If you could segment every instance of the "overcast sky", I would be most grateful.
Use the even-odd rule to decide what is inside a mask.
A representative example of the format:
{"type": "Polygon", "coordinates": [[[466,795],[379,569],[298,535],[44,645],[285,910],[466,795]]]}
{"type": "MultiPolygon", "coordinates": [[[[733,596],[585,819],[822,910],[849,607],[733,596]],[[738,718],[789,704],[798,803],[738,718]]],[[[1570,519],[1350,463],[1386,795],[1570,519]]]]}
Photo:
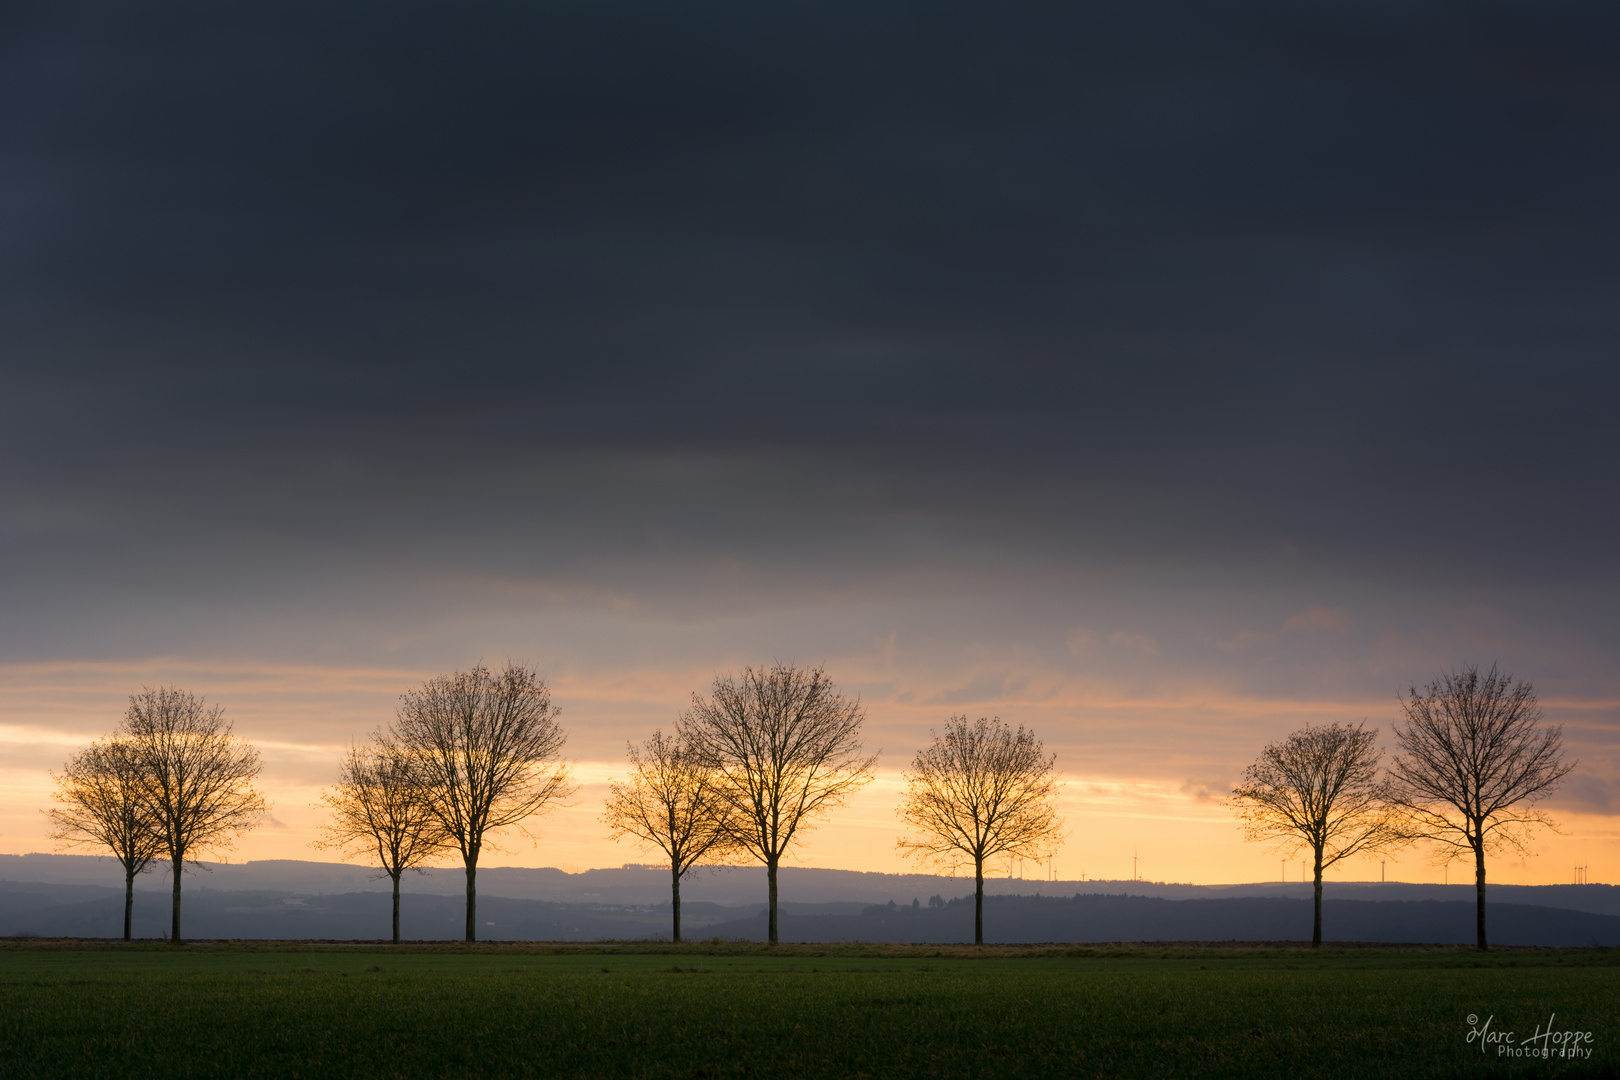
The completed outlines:
{"type": "MultiPolygon", "coordinates": [[[[481,659],[531,662],[552,680],[583,778],[605,779],[623,753],[719,672],[778,659],[820,665],[863,702],[890,777],[952,711],[1032,723],[1070,776],[1072,871],[1124,858],[1138,833],[1167,853],[1152,877],[1240,881],[1278,863],[1244,846],[1217,796],[1268,740],[1325,717],[1390,724],[1398,690],[1457,664],[1494,662],[1533,682],[1582,764],[1557,807],[1573,830],[1509,876],[1564,881],[1572,859],[1620,875],[1616,552],[1620,305],[1620,15],[1605,5],[1372,2],[1175,4],[325,3],[271,5],[8,4],[0,20],[0,668],[0,849],[42,850],[38,800],[74,740],[109,729],[141,683],[175,681],[221,702],[269,753],[277,822],[243,845],[246,855],[305,851],[310,793],[328,778],[333,748],[387,720],[401,689],[481,659]]],[[[810,862],[885,869],[897,824],[878,787],[845,824],[849,845],[814,848],[810,862]]],[[[521,842],[513,862],[602,866],[640,857],[594,838],[566,854],[521,842]]],[[[591,786],[569,820],[594,829],[591,786]]]]}

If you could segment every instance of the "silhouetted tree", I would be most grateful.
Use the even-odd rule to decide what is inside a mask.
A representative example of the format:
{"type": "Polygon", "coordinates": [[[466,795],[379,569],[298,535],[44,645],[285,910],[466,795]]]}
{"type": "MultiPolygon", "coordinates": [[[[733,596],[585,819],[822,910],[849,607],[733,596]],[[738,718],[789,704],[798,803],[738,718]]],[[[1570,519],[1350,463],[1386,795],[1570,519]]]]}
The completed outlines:
{"type": "Polygon", "coordinates": [[[392,939],[397,944],[400,940],[399,904],[402,874],[408,870],[421,870],[423,863],[446,852],[452,840],[433,810],[423,779],[406,754],[378,738],[364,748],[351,746],[340,764],[337,784],[323,792],[319,803],[331,811],[331,819],[321,827],[321,837],[313,846],[340,850],[347,857],[367,857],[392,881],[392,939]]]}
{"type": "Polygon", "coordinates": [[[1275,843],[1289,855],[1305,847],[1313,853],[1314,899],[1313,948],[1321,945],[1323,873],[1326,868],[1358,854],[1365,855],[1400,841],[1380,774],[1380,753],[1376,745],[1377,729],[1367,730],[1361,725],[1335,724],[1305,727],[1280,742],[1270,743],[1246,770],[1241,784],[1234,788],[1227,802],[1243,823],[1247,840],[1275,843]]]}
{"type": "Polygon", "coordinates": [[[1406,836],[1434,842],[1447,860],[1465,852],[1473,854],[1476,871],[1476,947],[1486,950],[1486,856],[1508,848],[1528,854],[1528,838],[1537,825],[1553,826],[1552,820],[1533,805],[1554,791],[1576,763],[1563,761],[1560,726],[1544,726],[1532,685],[1492,668],[1483,675],[1471,664],[1459,672],[1439,675],[1420,691],[1414,687],[1400,699],[1406,722],[1394,724],[1398,752],[1391,764],[1391,800],[1403,813],[1406,836]]]}
{"type": "Polygon", "coordinates": [[[120,735],[130,744],[141,769],[147,811],[172,866],[172,943],[181,943],[181,880],[185,863],[205,851],[230,848],[237,833],[254,826],[269,804],[251,784],[262,768],[257,750],[233,734],[220,706],[208,707],[202,697],[171,687],[144,690],[132,696],[120,735]]]}
{"type": "Polygon", "coordinates": [[[1064,834],[1053,803],[1060,784],[1054,775],[1055,755],[1047,756],[1040,741],[1021,725],[1015,730],[998,718],[971,720],[964,716],[951,716],[931,744],[918,752],[906,777],[907,789],[897,813],[916,835],[897,840],[899,851],[942,866],[956,855],[966,855],[975,865],[975,944],[983,944],[984,862],[998,856],[1043,859],[1062,842],[1064,834]]]}
{"type": "Polygon", "coordinates": [[[62,805],[47,811],[53,825],[51,838],[68,845],[92,845],[109,849],[125,871],[123,940],[132,939],[133,880],[164,852],[163,835],[156,827],[139,750],[128,738],[116,736],[95,742],[71,757],[60,775],[52,774],[55,784],[54,799],[62,805]]]}
{"type": "Polygon", "coordinates": [[[679,719],[678,732],[698,762],[717,775],[716,791],[730,810],[732,840],[766,867],[768,886],[768,941],[778,943],[778,867],[795,837],[873,778],[876,755],[863,755],[859,735],[864,717],[859,703],[842,697],[821,669],[808,670],[779,664],[770,668],[745,668],[740,677],[717,677],[707,698],[694,694],[692,708],[679,719]]]}
{"type": "Polygon", "coordinates": [[[670,861],[674,942],[681,941],[680,882],[702,860],[728,862],[736,851],[731,805],[717,790],[717,773],[704,765],[678,738],[667,738],[658,730],[640,747],[627,746],[632,769],[626,782],[611,781],[603,818],[615,840],[626,835],[662,850],[670,861]]]}
{"type": "Polygon", "coordinates": [[[556,759],[566,739],[547,687],[534,671],[513,663],[497,674],[480,664],[467,672],[438,677],[403,695],[394,724],[386,740],[408,759],[412,771],[421,778],[429,808],[463,858],[466,880],[466,941],[476,941],[476,864],[491,831],[517,826],[571,792],[567,766],[556,759]]]}

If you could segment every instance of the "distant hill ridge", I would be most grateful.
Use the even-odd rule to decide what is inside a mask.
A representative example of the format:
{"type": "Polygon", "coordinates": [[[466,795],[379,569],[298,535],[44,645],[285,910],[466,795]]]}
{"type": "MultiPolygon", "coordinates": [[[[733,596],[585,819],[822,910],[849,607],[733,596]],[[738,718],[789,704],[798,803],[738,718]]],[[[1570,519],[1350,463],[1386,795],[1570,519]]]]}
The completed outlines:
{"type": "MultiPolygon", "coordinates": [[[[986,897],[984,921],[986,943],[1218,942],[1223,941],[1310,941],[1313,905],[1305,899],[1253,896],[1218,899],[1181,899],[1084,893],[1068,897],[999,895],[986,897]]],[[[1427,900],[1323,900],[1323,920],[1325,941],[1421,944],[1473,944],[1475,907],[1472,902],[1427,900]]],[[[968,942],[973,939],[973,901],[970,896],[938,907],[872,906],[856,918],[804,913],[781,918],[781,940],[790,942],[865,941],[900,943],[968,942]]],[[[1487,904],[1490,941],[1503,946],[1585,947],[1620,945],[1620,916],[1499,902],[1487,904]]],[[[766,929],[764,912],[748,918],[712,924],[702,932],[727,939],[760,939],[766,929]]]]}
{"type": "MultiPolygon", "coordinates": [[[[986,942],[1306,941],[1311,929],[1311,903],[1303,898],[1255,897],[1186,900],[1083,892],[1069,897],[996,895],[986,898],[986,942]]],[[[277,891],[224,891],[197,886],[186,897],[186,933],[193,938],[376,940],[389,930],[389,895],[376,891],[300,896],[277,891]]],[[[781,939],[790,942],[849,941],[955,943],[973,940],[971,896],[925,905],[782,902],[781,939]]],[[[479,902],[480,936],[486,940],[668,940],[669,903],[642,906],[570,903],[485,896],[479,902]]],[[[121,933],[122,891],[101,886],[0,883],[0,936],[111,938],[121,933]]],[[[1328,900],[1323,903],[1326,940],[1430,944],[1472,943],[1474,904],[1464,901],[1410,900],[1328,900]]],[[[1620,916],[1495,901],[1488,906],[1491,938],[1496,945],[1620,946],[1620,916]]],[[[683,919],[687,937],[761,941],[766,926],[764,902],[730,906],[687,900],[683,919]]],[[[402,932],[407,939],[459,939],[464,929],[461,896],[406,893],[401,902],[402,932]]],[[[135,898],[135,936],[156,939],[167,929],[168,893],[144,889],[135,898]]]]}
{"type": "MultiPolygon", "coordinates": [[[[477,872],[480,896],[561,903],[642,906],[668,903],[669,871],[647,863],[573,873],[554,868],[483,867],[477,872]]],[[[361,865],[297,860],[258,860],[244,863],[216,864],[185,879],[186,890],[274,891],[293,897],[387,891],[389,882],[361,865]]],[[[972,893],[972,879],[916,874],[893,874],[787,866],[781,869],[781,899],[803,903],[904,904],[937,896],[948,900],[972,893]]],[[[1069,897],[1077,894],[1122,894],[1166,899],[1309,898],[1311,885],[1294,882],[1204,885],[1126,881],[1054,881],[996,878],[985,881],[989,895],[1036,894],[1069,897]]],[[[0,891],[23,884],[80,885],[122,889],[122,871],[110,857],[50,854],[0,855],[0,891]]],[[[1600,885],[1488,885],[1488,900],[1620,916],[1620,886],[1600,885]]],[[[682,885],[683,901],[744,906],[764,900],[764,869],[756,866],[699,872],[682,885]]],[[[1472,902],[1472,883],[1453,885],[1329,881],[1324,894],[1329,899],[1472,902]]],[[[459,896],[464,892],[464,876],[460,868],[437,868],[405,878],[405,891],[416,895],[459,896]]],[[[137,879],[139,890],[168,889],[166,867],[137,879]]]]}

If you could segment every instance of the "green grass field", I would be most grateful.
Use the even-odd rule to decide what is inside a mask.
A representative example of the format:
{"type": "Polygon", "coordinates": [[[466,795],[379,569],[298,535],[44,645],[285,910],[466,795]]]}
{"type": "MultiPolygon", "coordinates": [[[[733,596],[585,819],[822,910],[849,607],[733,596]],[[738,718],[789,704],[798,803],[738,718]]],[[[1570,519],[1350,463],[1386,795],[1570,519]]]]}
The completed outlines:
{"type": "Polygon", "coordinates": [[[830,946],[600,947],[207,945],[110,947],[41,942],[0,945],[0,1077],[109,1076],[215,1077],[800,1076],[953,1076],[1452,1077],[1620,1075],[1620,955],[1604,950],[1495,952],[1378,950],[1107,949],[1045,950],[830,946]],[[1503,1058],[1468,1041],[1470,1013],[1523,1041],[1536,1027],[1592,1031],[1592,1056],[1580,1060],[1503,1058]]]}

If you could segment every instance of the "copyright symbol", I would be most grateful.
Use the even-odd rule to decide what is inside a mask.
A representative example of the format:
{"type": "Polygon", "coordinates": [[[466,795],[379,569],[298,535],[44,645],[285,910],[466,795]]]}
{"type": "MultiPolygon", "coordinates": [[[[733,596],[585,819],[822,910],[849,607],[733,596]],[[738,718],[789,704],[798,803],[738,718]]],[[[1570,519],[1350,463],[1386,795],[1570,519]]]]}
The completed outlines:
{"type": "Polygon", "coordinates": [[[1476,1014],[1468,1014],[1466,1018],[1466,1022],[1471,1025],[1477,1025],[1478,1019],[1476,1014]]]}

